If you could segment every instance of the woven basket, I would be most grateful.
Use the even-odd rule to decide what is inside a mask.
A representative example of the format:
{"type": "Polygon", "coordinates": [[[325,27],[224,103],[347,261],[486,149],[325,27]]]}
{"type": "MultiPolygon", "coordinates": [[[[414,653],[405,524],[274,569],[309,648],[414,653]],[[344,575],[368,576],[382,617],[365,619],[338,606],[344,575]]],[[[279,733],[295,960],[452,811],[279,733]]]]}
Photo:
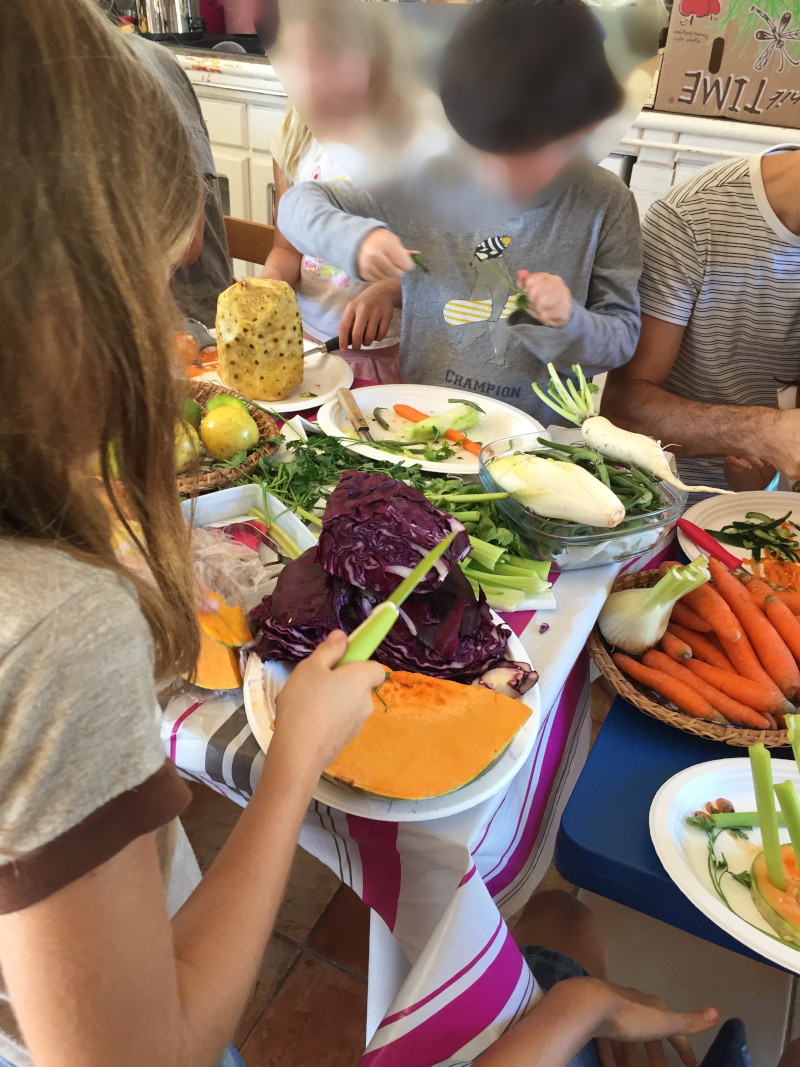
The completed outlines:
{"type": "Polygon", "coordinates": [[[238,466],[221,469],[216,468],[178,476],[177,482],[180,495],[186,496],[229,487],[245,476],[255,467],[262,456],[272,454],[276,448],[275,443],[267,443],[267,439],[276,437],[279,431],[275,422],[266,411],[240,394],[210,381],[196,381],[189,380],[187,384],[189,389],[189,396],[202,407],[213,395],[226,393],[238,397],[246,403],[250,414],[258,427],[261,443],[238,466]]]}
{"type": "MultiPolygon", "coordinates": [[[[666,699],[622,673],[613,662],[609,646],[596,626],[589,637],[588,648],[598,668],[617,693],[630,703],[650,716],[691,734],[735,746],[746,747],[759,743],[769,747],[778,747],[788,745],[787,730],[766,730],[762,731],[722,725],[691,717],[670,704],[666,699]]],[[[658,571],[653,570],[621,575],[614,584],[611,591],[652,586],[658,579],[658,571]]]]}

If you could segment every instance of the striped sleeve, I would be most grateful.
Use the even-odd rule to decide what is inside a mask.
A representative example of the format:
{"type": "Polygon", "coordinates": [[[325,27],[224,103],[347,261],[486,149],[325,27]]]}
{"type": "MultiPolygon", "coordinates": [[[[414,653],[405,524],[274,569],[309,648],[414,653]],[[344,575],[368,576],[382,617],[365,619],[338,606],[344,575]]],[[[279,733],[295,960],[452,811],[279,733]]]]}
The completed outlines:
{"type": "Polygon", "coordinates": [[[695,232],[685,219],[672,207],[662,201],[656,201],[645,216],[642,232],[643,246],[643,271],[640,282],[641,312],[680,326],[685,326],[689,321],[703,281],[703,265],[695,232]]]}

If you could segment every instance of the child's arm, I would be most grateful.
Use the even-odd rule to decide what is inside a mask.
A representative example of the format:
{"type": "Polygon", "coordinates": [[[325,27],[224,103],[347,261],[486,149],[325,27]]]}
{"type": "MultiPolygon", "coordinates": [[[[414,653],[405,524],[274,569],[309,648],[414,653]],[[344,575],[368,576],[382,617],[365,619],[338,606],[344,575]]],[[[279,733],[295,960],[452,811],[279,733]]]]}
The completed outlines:
{"type": "Polygon", "coordinates": [[[399,237],[390,232],[387,213],[378,202],[349,182],[334,182],[330,183],[302,182],[286,191],[281,203],[281,228],[285,237],[296,246],[306,249],[307,253],[334,265],[349,275],[367,281],[377,281],[398,277],[415,266],[399,237]]]}
{"type": "MultiPolygon", "coordinates": [[[[667,1038],[684,1065],[695,1065],[696,1061],[684,1036],[704,1032],[719,1020],[719,1013],[711,1007],[702,1011],[670,1012],[658,999],[593,978],[572,978],[558,983],[541,999],[525,1017],[498,1040],[477,1062],[482,1067],[566,1067],[592,1038],[605,1038],[613,1041],[645,1043],[651,1067],[665,1063],[659,1042],[667,1038]]],[[[618,1062],[605,1047],[602,1054],[603,1067],[618,1062]]]]}
{"type": "Polygon", "coordinates": [[[287,185],[282,170],[277,162],[273,161],[273,168],[276,197],[276,210],[275,243],[266,260],[261,276],[267,278],[284,281],[296,289],[300,279],[302,255],[286,238],[279,227],[279,215],[282,199],[287,190],[287,185]]]}
{"type": "MultiPolygon", "coordinates": [[[[609,209],[604,219],[596,253],[585,307],[574,301],[566,324],[549,326],[522,323],[511,327],[542,363],[553,362],[559,370],[569,370],[572,363],[580,363],[587,373],[600,373],[627,363],[633,355],[640,331],[638,282],[641,271],[641,242],[638,212],[632,194],[621,189],[617,209],[609,209]]],[[[557,313],[564,314],[554,276],[522,273],[521,286],[534,289],[530,313],[542,321],[551,321],[536,314],[537,309],[547,315],[553,302],[557,313]]]]}

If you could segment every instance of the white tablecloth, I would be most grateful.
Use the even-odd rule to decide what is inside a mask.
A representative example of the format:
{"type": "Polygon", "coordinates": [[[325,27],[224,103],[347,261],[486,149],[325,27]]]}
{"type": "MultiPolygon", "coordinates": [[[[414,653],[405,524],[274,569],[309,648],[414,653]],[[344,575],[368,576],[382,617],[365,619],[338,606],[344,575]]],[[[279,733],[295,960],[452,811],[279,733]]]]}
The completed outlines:
{"type": "MultiPolygon", "coordinates": [[[[346,814],[312,800],[300,837],[301,845],[324,862],[373,909],[368,1010],[368,1046],[359,1067],[421,1067],[465,1065],[482,1053],[523,1011],[536,991],[534,980],[504,922],[524,904],[550,865],[559,818],[587,755],[589,741],[588,656],[583,646],[620,566],[560,574],[555,585],[558,610],[539,614],[519,613],[506,616],[540,675],[542,722],[532,753],[505,791],[458,815],[415,823],[378,822],[346,814]]],[[[167,751],[187,778],[199,781],[245,805],[263,767],[263,756],[249,728],[240,692],[210,699],[205,691],[193,688],[173,699],[165,710],[162,733],[167,751]]]]}

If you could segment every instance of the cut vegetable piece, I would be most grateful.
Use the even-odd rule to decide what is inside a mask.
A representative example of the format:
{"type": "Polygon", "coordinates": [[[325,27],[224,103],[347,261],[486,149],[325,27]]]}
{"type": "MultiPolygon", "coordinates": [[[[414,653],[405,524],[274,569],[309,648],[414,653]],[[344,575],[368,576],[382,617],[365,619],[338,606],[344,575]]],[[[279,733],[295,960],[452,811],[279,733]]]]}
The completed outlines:
{"type": "Polygon", "coordinates": [[[413,441],[420,441],[433,440],[452,431],[463,432],[469,429],[480,421],[483,413],[471,405],[465,404],[458,404],[445,413],[430,416],[420,421],[411,423],[403,428],[402,432],[404,440],[413,441]]]}
{"type": "Polygon", "coordinates": [[[749,748],[749,754],[757,809],[759,814],[766,869],[771,884],[782,891],[785,887],[785,880],[780,849],[770,754],[762,743],[749,748]]]}
{"type": "MultiPolygon", "coordinates": [[[[480,455],[482,446],[479,444],[468,439],[464,434],[459,431],[454,429],[450,429],[443,434],[447,439],[456,442],[464,449],[476,455],[480,455]]],[[[394,405],[394,410],[397,415],[408,420],[413,423],[420,423],[430,417],[415,409],[406,405],[394,405]]]]}
{"type": "Polygon", "coordinates": [[[394,672],[373,698],[374,709],[355,740],[347,745],[327,770],[328,776],[353,788],[380,796],[402,799],[420,799],[444,795],[472,781],[502,753],[530,715],[530,710],[524,703],[480,686],[469,686],[404,672],[394,672]]]}
{"type": "Polygon", "coordinates": [[[217,641],[230,647],[239,647],[248,643],[253,639],[244,613],[241,607],[227,605],[219,595],[209,591],[205,591],[206,597],[218,606],[216,611],[208,612],[198,612],[198,619],[204,632],[217,641]]]}
{"type": "Polygon", "coordinates": [[[779,853],[784,884],[781,888],[775,886],[767,871],[765,852],[760,852],[753,862],[751,869],[751,896],[760,914],[780,938],[800,948],[800,873],[792,845],[787,844],[780,847],[779,853]]]}
{"type": "Polygon", "coordinates": [[[200,634],[200,649],[195,676],[191,680],[195,685],[208,690],[222,691],[236,689],[242,685],[242,679],[237,652],[218,641],[201,629],[200,634]]]}
{"type": "Polygon", "coordinates": [[[788,780],[774,786],[775,793],[780,804],[789,834],[796,861],[800,864],[800,804],[794,784],[788,780]]]}
{"type": "Polygon", "coordinates": [[[786,714],[785,719],[788,737],[798,769],[800,769],[800,715],[796,714],[786,714]]]}

